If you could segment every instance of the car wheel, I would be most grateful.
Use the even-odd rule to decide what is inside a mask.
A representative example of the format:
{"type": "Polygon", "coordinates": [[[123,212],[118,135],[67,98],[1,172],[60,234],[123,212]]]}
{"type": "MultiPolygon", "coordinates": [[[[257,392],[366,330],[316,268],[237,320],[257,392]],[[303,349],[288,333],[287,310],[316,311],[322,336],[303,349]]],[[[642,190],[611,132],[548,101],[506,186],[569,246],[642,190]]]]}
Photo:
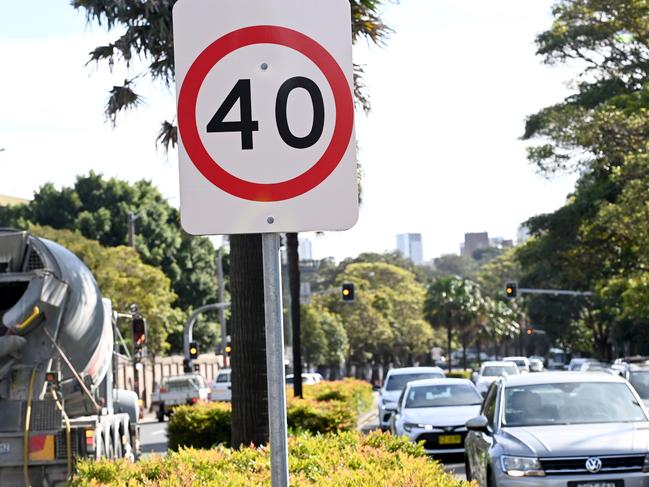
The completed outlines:
{"type": "Polygon", "coordinates": [[[158,422],[164,422],[164,416],[165,418],[164,410],[164,406],[161,405],[157,413],[157,416],[158,422]]]}
{"type": "Polygon", "coordinates": [[[490,468],[487,473],[487,487],[497,487],[495,476],[492,469],[490,468]]]}

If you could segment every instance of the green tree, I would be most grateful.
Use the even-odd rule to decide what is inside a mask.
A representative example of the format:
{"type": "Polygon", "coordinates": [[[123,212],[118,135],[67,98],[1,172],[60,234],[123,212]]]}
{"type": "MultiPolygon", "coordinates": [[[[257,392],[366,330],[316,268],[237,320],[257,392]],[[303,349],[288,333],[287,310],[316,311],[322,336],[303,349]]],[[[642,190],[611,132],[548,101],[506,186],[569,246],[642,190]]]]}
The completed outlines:
{"type": "Polygon", "coordinates": [[[169,205],[157,189],[148,181],[139,181],[133,184],[112,178],[107,179],[91,171],[87,176],[78,176],[74,186],[57,189],[50,183],[43,185],[35,194],[33,200],[26,204],[7,208],[0,215],[0,225],[24,227],[28,223],[78,231],[87,238],[99,241],[104,246],[128,245],[129,240],[127,219],[130,212],[136,215],[135,246],[143,262],[161,269],[170,280],[178,299],[176,305],[185,310],[212,302],[215,295],[215,250],[207,238],[191,236],[180,230],[178,211],[169,205]]]}
{"type": "Polygon", "coordinates": [[[424,306],[424,315],[426,319],[433,327],[446,329],[447,335],[447,354],[449,371],[451,367],[452,343],[455,335],[459,332],[463,350],[463,365],[466,369],[466,349],[470,341],[470,337],[476,330],[481,310],[483,306],[482,298],[479,288],[472,282],[456,276],[448,276],[435,279],[429,286],[426,294],[424,306]]]}
{"type": "Polygon", "coordinates": [[[317,305],[301,305],[302,319],[302,343],[304,354],[304,360],[307,365],[313,367],[326,367],[331,369],[335,377],[342,362],[347,355],[348,343],[346,332],[340,316],[331,312],[327,309],[317,305]]]}
{"type": "Polygon", "coordinates": [[[478,270],[478,265],[476,261],[469,257],[452,254],[437,257],[434,261],[435,274],[438,276],[458,276],[462,278],[469,279],[474,278],[478,270]]]}
{"type": "MultiPolygon", "coordinates": [[[[172,307],[176,297],[171,288],[169,279],[157,268],[143,263],[138,255],[133,249],[124,246],[112,247],[104,247],[96,241],[84,238],[80,233],[67,230],[58,230],[48,227],[34,225],[29,227],[29,231],[35,235],[52,240],[67,248],[81,259],[93,274],[104,297],[111,299],[113,308],[118,311],[127,312],[131,304],[137,304],[140,311],[147,320],[147,348],[155,355],[165,352],[168,348],[167,338],[169,333],[179,329],[184,318],[183,312],[172,307]]],[[[125,339],[130,340],[130,322],[120,321],[120,330],[125,339]]]]}

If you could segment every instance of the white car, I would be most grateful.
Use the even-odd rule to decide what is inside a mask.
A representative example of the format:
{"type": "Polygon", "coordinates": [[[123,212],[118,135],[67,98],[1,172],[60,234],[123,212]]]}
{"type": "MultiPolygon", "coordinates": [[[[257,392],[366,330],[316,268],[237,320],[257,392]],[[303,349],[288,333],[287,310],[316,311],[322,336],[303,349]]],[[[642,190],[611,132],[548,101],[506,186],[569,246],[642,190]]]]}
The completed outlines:
{"type": "Polygon", "coordinates": [[[491,384],[499,377],[507,375],[516,375],[520,373],[516,364],[509,361],[489,361],[483,363],[479,372],[476,377],[475,383],[478,390],[483,396],[485,395],[487,390],[491,384]]]}
{"type": "Polygon", "coordinates": [[[156,410],[156,414],[158,421],[163,422],[166,414],[168,417],[172,412],[173,408],[180,405],[193,404],[203,401],[207,401],[211,390],[205,386],[202,376],[198,374],[184,374],[179,376],[174,376],[165,378],[159,390],[154,392],[152,396],[152,408],[156,410]]]}
{"type": "Polygon", "coordinates": [[[406,435],[411,442],[424,442],[424,449],[429,454],[447,454],[464,452],[464,442],[467,432],[465,423],[479,413],[482,402],[482,397],[472,382],[466,379],[429,379],[409,382],[399,398],[396,411],[391,420],[391,430],[394,435],[399,436],[406,435]]]}
{"type": "Polygon", "coordinates": [[[528,358],[523,356],[509,356],[507,357],[503,357],[502,361],[507,361],[514,362],[518,368],[521,373],[530,373],[530,362],[528,358]]]}
{"type": "Polygon", "coordinates": [[[391,413],[396,409],[396,403],[401,393],[408,382],[415,380],[445,377],[444,371],[438,367],[407,367],[391,369],[386,376],[383,387],[380,390],[380,395],[378,403],[378,409],[379,421],[381,430],[385,431],[389,430],[391,413]]]}
{"type": "MultiPolygon", "coordinates": [[[[317,383],[323,380],[322,374],[317,373],[301,373],[302,380],[302,384],[308,385],[312,385],[317,383]]],[[[294,374],[286,374],[286,383],[291,386],[294,382],[294,374]]]]}
{"type": "Polygon", "coordinates": [[[529,359],[530,365],[530,371],[533,372],[543,372],[544,370],[544,364],[542,360],[537,358],[531,358],[529,359]]]}
{"type": "Polygon", "coordinates": [[[221,369],[217,374],[216,378],[210,385],[211,392],[210,393],[210,401],[231,401],[231,369],[221,369]]]}

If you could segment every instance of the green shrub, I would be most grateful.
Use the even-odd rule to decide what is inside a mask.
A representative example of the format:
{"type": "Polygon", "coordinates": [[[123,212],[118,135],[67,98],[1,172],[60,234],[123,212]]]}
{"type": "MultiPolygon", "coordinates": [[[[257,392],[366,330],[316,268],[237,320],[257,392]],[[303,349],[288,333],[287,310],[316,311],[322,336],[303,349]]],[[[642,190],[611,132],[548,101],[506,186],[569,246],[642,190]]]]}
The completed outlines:
{"type": "Polygon", "coordinates": [[[305,385],[303,389],[303,395],[305,399],[314,399],[318,401],[326,401],[335,400],[345,402],[359,414],[368,410],[372,407],[374,402],[371,385],[366,382],[354,379],[345,379],[340,381],[323,381],[313,385],[305,385]]]}
{"type": "Polygon", "coordinates": [[[357,412],[346,403],[338,400],[318,401],[293,398],[289,403],[287,411],[287,421],[289,429],[294,432],[306,432],[314,434],[346,431],[350,431],[356,428],[357,424],[358,416],[357,412]]]}
{"type": "Polygon", "coordinates": [[[209,403],[176,407],[168,423],[168,446],[170,450],[177,450],[182,446],[191,446],[195,448],[210,448],[218,444],[229,446],[231,433],[231,408],[229,403],[209,403]]]}
{"type": "Polygon", "coordinates": [[[471,379],[473,371],[471,370],[454,370],[450,372],[445,372],[446,377],[449,378],[454,378],[471,379]]]}
{"type": "MultiPolygon", "coordinates": [[[[365,382],[351,379],[341,381],[324,382],[304,387],[304,399],[294,398],[289,390],[287,397],[287,422],[291,433],[306,433],[315,434],[355,430],[359,414],[370,408],[373,402],[371,386],[365,382]]],[[[198,448],[210,448],[218,444],[230,446],[231,410],[229,403],[207,403],[175,408],[168,425],[169,450],[175,450],[182,446],[198,448]]]]}
{"type": "MultiPolygon", "coordinates": [[[[465,487],[472,484],[457,479],[446,473],[438,462],[429,460],[420,445],[413,445],[403,438],[395,438],[387,434],[373,433],[364,437],[355,431],[338,435],[308,436],[293,437],[289,441],[289,464],[292,486],[353,487],[372,487],[379,486],[402,487],[465,487]]],[[[270,454],[267,448],[234,450],[219,447],[211,450],[184,449],[169,454],[164,458],[156,456],[134,464],[125,461],[111,462],[80,461],[78,467],[78,472],[71,483],[72,487],[134,486],[146,485],[152,487],[187,487],[210,486],[241,487],[270,485],[270,454]]]]}

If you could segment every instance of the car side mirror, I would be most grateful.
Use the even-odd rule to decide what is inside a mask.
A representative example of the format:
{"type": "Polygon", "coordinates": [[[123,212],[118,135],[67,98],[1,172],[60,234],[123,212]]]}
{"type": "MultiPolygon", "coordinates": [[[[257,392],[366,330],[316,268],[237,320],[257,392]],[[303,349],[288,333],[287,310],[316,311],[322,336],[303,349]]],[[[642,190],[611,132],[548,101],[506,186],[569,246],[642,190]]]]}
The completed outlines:
{"type": "Polygon", "coordinates": [[[379,391],[381,390],[381,386],[377,384],[375,384],[372,386],[372,390],[375,391],[379,391]]]}
{"type": "Polygon", "coordinates": [[[488,419],[484,415],[480,415],[471,419],[466,422],[466,428],[470,431],[475,431],[480,432],[489,433],[488,424],[488,419]]]}

